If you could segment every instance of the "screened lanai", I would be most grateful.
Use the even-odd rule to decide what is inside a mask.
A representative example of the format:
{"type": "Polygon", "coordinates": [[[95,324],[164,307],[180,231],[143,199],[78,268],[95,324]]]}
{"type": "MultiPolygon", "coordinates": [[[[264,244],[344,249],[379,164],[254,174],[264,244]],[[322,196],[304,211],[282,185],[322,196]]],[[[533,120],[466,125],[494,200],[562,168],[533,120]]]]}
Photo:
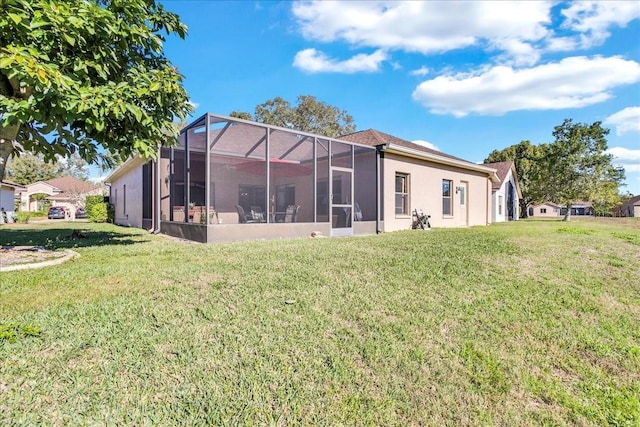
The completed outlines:
{"type": "Polygon", "coordinates": [[[159,165],[160,207],[161,228],[164,233],[204,242],[309,236],[313,231],[329,236],[372,234],[378,229],[379,195],[378,187],[379,163],[375,148],[303,132],[207,113],[181,131],[178,144],[174,147],[162,149],[159,165]]]}

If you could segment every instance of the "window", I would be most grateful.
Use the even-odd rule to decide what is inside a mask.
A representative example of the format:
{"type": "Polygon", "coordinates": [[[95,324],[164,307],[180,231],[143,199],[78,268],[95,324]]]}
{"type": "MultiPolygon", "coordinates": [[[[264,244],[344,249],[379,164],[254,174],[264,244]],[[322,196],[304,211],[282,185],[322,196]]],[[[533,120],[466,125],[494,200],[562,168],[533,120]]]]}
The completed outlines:
{"type": "Polygon", "coordinates": [[[503,197],[504,196],[500,195],[498,197],[498,215],[502,215],[503,205],[503,197]]]}
{"type": "Polygon", "coordinates": [[[409,175],[402,173],[396,173],[395,184],[395,211],[396,215],[408,215],[410,210],[409,203],[409,175]]]}
{"type": "Polygon", "coordinates": [[[443,207],[443,215],[452,215],[452,180],[442,180],[442,191],[443,201],[442,199],[443,207]]]}
{"type": "Polygon", "coordinates": [[[540,213],[545,214],[547,213],[547,209],[545,208],[541,208],[540,211],[540,213]]]}
{"type": "Polygon", "coordinates": [[[295,205],[295,186],[290,184],[276,186],[275,209],[278,212],[285,212],[288,206],[295,205]]]}

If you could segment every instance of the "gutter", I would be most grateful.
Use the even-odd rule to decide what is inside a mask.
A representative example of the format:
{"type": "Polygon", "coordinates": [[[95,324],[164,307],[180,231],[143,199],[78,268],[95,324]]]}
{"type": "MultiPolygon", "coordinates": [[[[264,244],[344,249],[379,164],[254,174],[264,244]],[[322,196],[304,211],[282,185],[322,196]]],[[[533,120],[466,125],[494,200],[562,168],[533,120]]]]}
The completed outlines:
{"type": "Polygon", "coordinates": [[[461,160],[451,158],[414,149],[391,143],[388,143],[380,146],[380,150],[384,152],[388,152],[393,154],[397,154],[422,160],[426,160],[435,163],[452,166],[477,172],[481,172],[487,174],[492,182],[497,183],[501,182],[497,175],[497,170],[495,169],[461,160]]]}

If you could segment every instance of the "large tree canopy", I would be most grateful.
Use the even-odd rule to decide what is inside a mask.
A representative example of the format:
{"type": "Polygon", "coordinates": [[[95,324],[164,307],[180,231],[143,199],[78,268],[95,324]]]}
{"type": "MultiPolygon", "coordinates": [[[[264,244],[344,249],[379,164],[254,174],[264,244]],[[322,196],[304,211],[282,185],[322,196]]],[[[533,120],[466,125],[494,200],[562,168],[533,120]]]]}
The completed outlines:
{"type": "Polygon", "coordinates": [[[178,16],[167,11],[153,0],[0,0],[0,179],[4,179],[6,162],[11,155],[29,152],[42,154],[47,161],[77,153],[88,162],[100,163],[103,152],[118,157],[126,157],[133,153],[153,158],[159,144],[168,145],[174,141],[177,133],[173,120],[182,119],[191,111],[187,94],[182,85],[182,76],[163,54],[164,37],[173,33],[183,39],[187,31],[178,16]]]}
{"type": "Polygon", "coordinates": [[[569,221],[572,204],[577,201],[592,201],[599,205],[605,204],[616,199],[619,193],[619,187],[625,178],[624,169],[612,166],[613,155],[606,154],[608,129],[602,127],[599,121],[592,124],[576,123],[567,118],[563,124],[555,127],[553,134],[555,141],[542,147],[544,151],[544,165],[543,169],[546,176],[541,187],[546,198],[565,205],[567,212],[564,219],[569,221]]]}
{"type": "Polygon", "coordinates": [[[529,204],[551,201],[567,206],[565,220],[570,219],[571,205],[578,201],[592,201],[595,209],[601,213],[609,211],[619,200],[619,187],[624,179],[624,170],[612,166],[612,156],[606,153],[608,129],[601,127],[601,121],[592,124],[576,123],[567,118],[563,124],[555,127],[553,134],[556,140],[552,143],[533,145],[527,140],[499,151],[495,149],[484,162],[514,161],[523,196],[521,200],[521,212],[525,217],[529,204]]]}
{"type": "Polygon", "coordinates": [[[336,137],[354,132],[356,128],[352,117],[346,111],[317,100],[314,96],[300,95],[297,99],[297,105],[293,108],[289,102],[279,97],[256,106],[254,117],[250,113],[235,111],[229,113],[233,117],[240,118],[292,129],[314,133],[330,137],[336,137]]]}
{"type": "Polygon", "coordinates": [[[42,154],[35,155],[30,153],[25,153],[21,155],[13,157],[7,162],[6,169],[6,178],[12,182],[24,185],[28,185],[40,181],[44,181],[63,176],[72,176],[78,179],[86,181],[89,177],[89,164],[76,153],[67,158],[60,158],[55,161],[45,162],[42,154]]]}

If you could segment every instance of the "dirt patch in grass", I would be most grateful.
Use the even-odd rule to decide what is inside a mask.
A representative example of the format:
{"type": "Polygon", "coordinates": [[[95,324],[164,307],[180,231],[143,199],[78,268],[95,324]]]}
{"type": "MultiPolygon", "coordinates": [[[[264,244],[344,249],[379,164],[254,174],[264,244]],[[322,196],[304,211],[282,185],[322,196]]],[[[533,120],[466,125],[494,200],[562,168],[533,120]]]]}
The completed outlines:
{"type": "Polygon", "coordinates": [[[44,262],[64,257],[67,254],[63,251],[51,251],[38,246],[7,246],[0,248],[0,267],[5,267],[26,264],[44,262]]]}

